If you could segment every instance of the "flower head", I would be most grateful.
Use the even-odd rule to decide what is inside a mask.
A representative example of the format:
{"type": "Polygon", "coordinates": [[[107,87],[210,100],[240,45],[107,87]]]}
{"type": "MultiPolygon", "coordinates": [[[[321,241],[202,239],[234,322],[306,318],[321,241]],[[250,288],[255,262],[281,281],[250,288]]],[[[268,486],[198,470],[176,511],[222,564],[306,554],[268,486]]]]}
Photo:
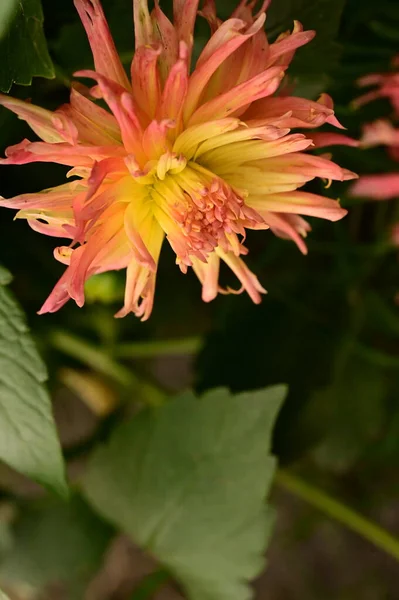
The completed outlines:
{"type": "Polygon", "coordinates": [[[3,164],[22,164],[39,161],[50,161],[70,166],[71,181],[55,188],[2,201],[3,206],[20,209],[16,217],[26,218],[32,228],[44,234],[71,240],[69,245],[56,247],[55,258],[68,267],[40,311],[55,312],[72,297],[80,307],[84,304],[84,282],[95,273],[118,269],[127,269],[125,303],[117,317],[132,312],[146,320],[153,305],[158,258],[165,237],[176,254],[176,262],[184,273],[191,266],[202,284],[204,301],[212,300],[220,290],[218,282],[220,260],[228,265],[256,304],[265,290],[242,260],[246,229],[271,229],[279,236],[292,238],[303,252],[307,252],[303,238],[311,227],[300,215],[318,216],[335,222],[346,214],[336,201],[297,190],[314,177],[343,180],[354,176],[327,159],[304,152],[322,140],[291,132],[292,128],[315,128],[326,122],[339,127],[329,97],[323,94],[317,102],[284,95],[275,95],[296,50],[315,36],[295,22],[293,31],[282,34],[273,44],[269,44],[264,29],[267,0],[255,15],[253,2],[242,0],[230,19],[223,22],[217,17],[213,0],[206,0],[199,13],[208,21],[212,34],[192,71],[193,30],[200,0],[174,0],[173,24],[162,11],[157,0],[151,15],[146,0],[134,0],[135,49],[129,78],[120,61],[99,0],[74,0],[92,49],[95,70],[80,71],[74,75],[95,81],[95,87],[73,86],[69,103],[52,112],[6,96],[0,96],[0,102],[27,122],[42,141],[24,141],[7,149],[3,164]],[[96,98],[106,101],[107,111],[95,102],[96,98]]]}

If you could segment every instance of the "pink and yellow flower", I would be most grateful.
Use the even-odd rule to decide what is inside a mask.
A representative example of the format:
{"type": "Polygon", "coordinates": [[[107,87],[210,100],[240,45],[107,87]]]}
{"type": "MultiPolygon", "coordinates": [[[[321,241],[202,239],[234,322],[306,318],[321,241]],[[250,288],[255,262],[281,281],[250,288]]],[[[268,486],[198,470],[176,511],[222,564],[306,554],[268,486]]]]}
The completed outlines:
{"type": "Polygon", "coordinates": [[[7,150],[2,164],[20,165],[33,162],[56,162],[71,167],[68,184],[2,201],[2,205],[19,210],[17,217],[26,219],[32,228],[44,234],[72,241],[55,249],[55,258],[68,266],[40,312],[55,312],[72,297],[79,306],[83,306],[85,281],[96,273],[119,269],[127,269],[125,302],[117,317],[132,312],[146,320],[152,311],[158,260],[164,239],[171,245],[182,273],[192,266],[202,285],[204,301],[211,301],[221,290],[218,284],[220,261],[227,264],[255,303],[260,302],[264,288],[240,257],[248,253],[244,245],[246,229],[271,229],[279,236],[292,238],[303,252],[307,252],[303,238],[311,227],[300,215],[314,216],[336,221],[347,213],[336,201],[297,189],[316,177],[340,181],[354,176],[325,157],[313,156],[304,151],[324,142],[290,130],[294,128],[315,128],[327,122],[338,127],[330,98],[323,94],[317,102],[276,94],[295,51],[314,37],[314,31],[304,31],[299,23],[269,45],[264,29],[268,0],[255,15],[253,1],[243,0],[225,23],[217,17],[213,0],[206,0],[200,13],[210,24],[211,37],[201,53],[194,69],[190,71],[194,29],[199,0],[174,0],[173,24],[162,11],[157,0],[151,15],[146,0],[134,0],[135,49],[129,78],[121,64],[99,0],[74,0],[93,52],[95,70],[83,70],[74,75],[96,81],[91,90],[81,85],[72,87],[70,102],[54,112],[2,95],[0,103],[26,121],[42,141],[25,140],[7,150]],[[106,101],[109,111],[96,104],[96,98],[106,101]]]}

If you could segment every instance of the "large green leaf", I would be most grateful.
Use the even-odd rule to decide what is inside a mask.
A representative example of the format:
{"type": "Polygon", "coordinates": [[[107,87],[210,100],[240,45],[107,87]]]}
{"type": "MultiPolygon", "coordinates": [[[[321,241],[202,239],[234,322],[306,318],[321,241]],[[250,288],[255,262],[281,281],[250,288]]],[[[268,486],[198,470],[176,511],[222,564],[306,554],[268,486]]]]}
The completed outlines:
{"type": "Polygon", "coordinates": [[[0,90],[8,93],[13,83],[25,85],[30,85],[34,76],[53,78],[55,74],[51,59],[49,55],[43,30],[43,14],[40,0],[19,0],[17,10],[11,24],[0,41],[0,90]]]}
{"type": "Polygon", "coordinates": [[[265,503],[275,467],[275,460],[270,454],[271,431],[285,393],[285,386],[276,386],[268,389],[232,396],[226,389],[216,389],[199,399],[189,392],[171,401],[155,412],[145,411],[115,431],[108,445],[98,450],[92,458],[84,484],[85,493],[93,506],[111,522],[130,535],[133,540],[159,560],[179,581],[191,600],[244,600],[252,596],[247,582],[261,572],[264,561],[263,556],[271,529],[272,513],[265,503]]]}
{"type": "Polygon", "coordinates": [[[47,375],[45,367],[37,352],[28,330],[23,313],[10,292],[4,286],[10,282],[11,276],[5,269],[0,268],[0,459],[21,473],[65,495],[67,489],[65,481],[64,468],[60,447],[53,419],[50,399],[44,385],[47,375]]]}
{"type": "Polygon", "coordinates": [[[74,497],[70,502],[66,503],[48,499],[22,507],[20,519],[16,523],[14,534],[14,543],[11,550],[0,564],[0,581],[9,587],[27,585],[39,591],[49,585],[56,584],[63,586],[68,593],[65,597],[81,599],[86,585],[100,565],[103,554],[109,542],[112,530],[95,516],[84,501],[78,497],[74,497]]]}
{"type": "Polygon", "coordinates": [[[2,0],[0,3],[0,39],[7,29],[8,25],[17,9],[18,4],[18,0],[2,0]]]}

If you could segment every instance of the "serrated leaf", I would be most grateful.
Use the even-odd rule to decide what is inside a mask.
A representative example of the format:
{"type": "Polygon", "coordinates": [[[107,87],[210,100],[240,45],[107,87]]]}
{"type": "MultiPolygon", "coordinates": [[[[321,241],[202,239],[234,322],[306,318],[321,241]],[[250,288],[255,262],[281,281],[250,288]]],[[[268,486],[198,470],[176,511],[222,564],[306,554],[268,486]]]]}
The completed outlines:
{"type": "Polygon", "coordinates": [[[264,502],[275,470],[275,459],[270,454],[271,430],[286,392],[284,385],[233,396],[225,389],[217,389],[198,399],[191,393],[186,393],[153,412],[143,412],[115,431],[108,445],[98,450],[92,458],[83,486],[87,498],[102,515],[129,535],[134,541],[153,555],[177,578],[191,600],[244,600],[252,596],[248,582],[263,570],[264,554],[271,528],[272,512],[264,502]]]}
{"type": "Polygon", "coordinates": [[[68,592],[67,598],[81,600],[86,585],[100,565],[102,557],[111,537],[112,531],[107,525],[100,521],[81,498],[75,496],[69,503],[63,503],[50,499],[32,503],[21,508],[21,517],[17,521],[14,532],[14,542],[12,548],[0,565],[0,581],[11,587],[16,586],[27,585],[38,591],[52,584],[62,585],[68,592]]]}
{"type": "Polygon", "coordinates": [[[18,471],[63,495],[67,493],[62,455],[53,418],[50,399],[44,385],[47,378],[46,369],[29,334],[24,315],[10,292],[3,286],[11,280],[9,272],[0,267],[0,459],[18,471]]]}
{"type": "Polygon", "coordinates": [[[15,15],[5,34],[0,41],[0,54],[1,58],[0,69],[0,90],[7,93],[13,84],[30,85],[33,77],[38,76],[52,79],[55,75],[53,65],[49,55],[43,29],[43,13],[40,0],[19,0],[15,15]]]}

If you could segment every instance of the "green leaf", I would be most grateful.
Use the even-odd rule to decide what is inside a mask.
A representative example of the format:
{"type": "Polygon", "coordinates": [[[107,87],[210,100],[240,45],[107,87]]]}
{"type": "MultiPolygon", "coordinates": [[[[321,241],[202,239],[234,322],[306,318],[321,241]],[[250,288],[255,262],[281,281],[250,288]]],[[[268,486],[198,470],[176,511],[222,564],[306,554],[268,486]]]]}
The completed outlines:
{"type": "Polygon", "coordinates": [[[17,10],[13,21],[0,41],[0,54],[1,58],[0,71],[0,90],[8,93],[13,83],[25,85],[30,85],[33,77],[38,76],[52,79],[55,75],[53,65],[49,55],[43,30],[43,14],[40,0],[19,0],[17,10]]]}
{"type": "Polygon", "coordinates": [[[9,600],[8,596],[5,595],[4,592],[3,593],[0,589],[0,600],[9,600]]]}
{"type": "Polygon", "coordinates": [[[13,547],[0,565],[0,581],[11,586],[29,585],[38,591],[52,584],[61,584],[69,593],[64,597],[82,599],[85,586],[99,567],[112,533],[111,528],[98,519],[83,500],[77,496],[67,503],[62,503],[53,499],[47,499],[21,507],[21,516],[15,526],[13,547]]]}
{"type": "Polygon", "coordinates": [[[83,484],[87,498],[102,515],[129,535],[139,545],[151,553],[182,585],[191,600],[244,600],[252,596],[247,582],[260,573],[264,562],[263,556],[272,525],[272,512],[265,502],[275,468],[275,459],[270,454],[271,434],[275,419],[286,392],[284,385],[233,396],[225,389],[216,389],[199,399],[189,392],[171,401],[153,412],[146,410],[115,431],[108,445],[98,450],[92,458],[83,484]]]}
{"type": "Polygon", "coordinates": [[[17,9],[18,4],[18,0],[2,0],[0,4],[0,40],[6,30],[9,24],[17,9]]]}
{"type": "Polygon", "coordinates": [[[0,459],[18,471],[63,495],[67,493],[62,455],[53,419],[50,399],[43,384],[47,378],[46,370],[29,334],[23,313],[10,292],[4,286],[12,280],[9,272],[0,266],[0,459]]]}

